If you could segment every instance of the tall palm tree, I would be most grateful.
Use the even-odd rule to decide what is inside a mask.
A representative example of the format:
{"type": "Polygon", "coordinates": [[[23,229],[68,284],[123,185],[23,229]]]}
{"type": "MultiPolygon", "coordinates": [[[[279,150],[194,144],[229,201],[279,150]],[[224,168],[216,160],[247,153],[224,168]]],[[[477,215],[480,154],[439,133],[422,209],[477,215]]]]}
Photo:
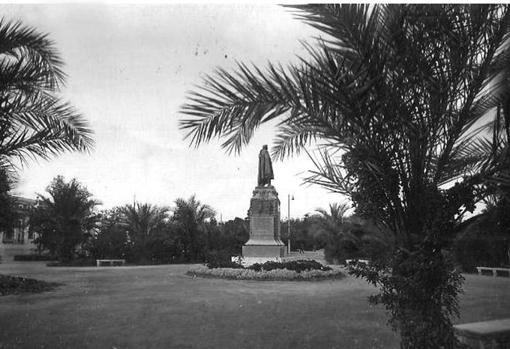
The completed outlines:
{"type": "Polygon", "coordinates": [[[342,224],[344,220],[345,213],[351,208],[349,204],[343,203],[330,203],[329,206],[329,211],[325,209],[321,208],[317,208],[316,211],[321,215],[323,219],[333,222],[335,224],[342,224]]]}
{"type": "MultiPolygon", "coordinates": [[[[333,203],[329,205],[329,210],[321,208],[315,209],[319,214],[316,220],[317,223],[315,235],[318,236],[322,235],[324,239],[329,240],[330,245],[338,245],[339,242],[353,246],[362,251],[364,245],[375,242],[381,245],[389,245],[388,239],[383,232],[368,220],[359,219],[358,217],[351,217],[347,220],[344,218],[345,214],[351,207],[345,203],[333,203]]],[[[330,246],[335,249],[338,246],[330,246]]]]}
{"type": "Polygon", "coordinates": [[[19,22],[10,22],[3,19],[0,22],[0,165],[11,167],[19,161],[26,162],[28,158],[39,157],[45,159],[65,151],[89,151],[93,145],[92,132],[84,118],[68,103],[62,101],[58,94],[66,76],[62,69],[63,62],[52,41],[44,34],[39,33],[33,28],[24,26],[19,22]]]}
{"type": "Polygon", "coordinates": [[[203,259],[204,255],[204,245],[201,237],[204,238],[205,228],[206,221],[215,217],[215,211],[208,204],[202,204],[194,195],[187,199],[179,198],[175,200],[175,207],[172,219],[180,228],[182,233],[185,237],[187,249],[185,253],[190,261],[198,261],[203,259]]]}
{"type": "Polygon", "coordinates": [[[46,190],[50,196],[39,195],[38,203],[30,218],[30,228],[40,236],[35,241],[61,259],[66,260],[71,259],[78,245],[86,241],[96,226],[99,217],[94,213],[94,207],[100,203],[92,198],[92,194],[75,179],[65,183],[63,176],[58,176],[52,182],[46,190]]]}
{"type": "Polygon", "coordinates": [[[123,217],[123,223],[128,231],[131,240],[140,253],[140,257],[146,259],[148,258],[146,244],[148,239],[168,218],[167,214],[169,209],[165,207],[160,207],[145,203],[146,204],[135,203],[132,205],[127,205],[121,208],[121,212],[123,217]]]}
{"type": "Polygon", "coordinates": [[[199,200],[197,200],[195,195],[193,195],[188,199],[179,198],[175,200],[175,206],[173,220],[181,222],[188,224],[202,224],[207,220],[211,218],[215,217],[215,212],[213,208],[206,204],[202,204],[199,200]]]}
{"type": "Polygon", "coordinates": [[[307,180],[351,197],[358,213],[373,218],[393,233],[397,246],[390,270],[370,270],[362,274],[381,288],[381,296],[373,299],[384,302],[391,315],[391,322],[401,335],[403,348],[454,347],[455,339],[450,318],[457,310],[457,296],[461,280],[443,254],[455,225],[487,193],[482,189],[489,179],[502,181],[501,175],[508,166],[508,132],[500,132],[501,108],[510,97],[510,10],[508,5],[293,5],[297,17],[325,34],[314,45],[306,44],[309,54],[298,63],[284,67],[270,63],[266,70],[239,63],[236,74],[221,69],[207,77],[199,90],[191,93],[181,112],[187,116],[180,123],[192,144],[197,145],[217,137],[225,139],[223,146],[229,151],[238,151],[251,140],[255,130],[262,124],[278,118],[279,122],[273,156],[279,158],[298,153],[319,139],[321,145],[317,157],[313,157],[316,168],[307,180]],[[495,125],[490,132],[479,126],[485,121],[495,125]],[[460,179],[460,183],[446,190],[441,185],[460,179]]]}

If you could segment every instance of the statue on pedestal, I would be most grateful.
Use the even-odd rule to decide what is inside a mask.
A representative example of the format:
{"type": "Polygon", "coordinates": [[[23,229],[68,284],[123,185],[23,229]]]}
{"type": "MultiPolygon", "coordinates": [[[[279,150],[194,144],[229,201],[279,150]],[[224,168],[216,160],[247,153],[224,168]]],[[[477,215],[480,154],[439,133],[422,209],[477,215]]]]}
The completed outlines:
{"type": "Polygon", "coordinates": [[[258,186],[264,186],[266,185],[271,186],[271,181],[274,177],[271,159],[267,149],[268,149],[267,145],[264,145],[261,150],[259,154],[258,178],[258,186]]]}
{"type": "Polygon", "coordinates": [[[271,181],[274,177],[271,159],[267,149],[267,145],[264,145],[259,154],[258,174],[257,185],[250,201],[250,208],[248,212],[250,228],[250,238],[242,248],[242,254],[244,262],[247,266],[254,263],[263,263],[270,260],[274,261],[278,261],[285,256],[285,247],[280,238],[280,203],[276,189],[271,185],[271,181]]]}

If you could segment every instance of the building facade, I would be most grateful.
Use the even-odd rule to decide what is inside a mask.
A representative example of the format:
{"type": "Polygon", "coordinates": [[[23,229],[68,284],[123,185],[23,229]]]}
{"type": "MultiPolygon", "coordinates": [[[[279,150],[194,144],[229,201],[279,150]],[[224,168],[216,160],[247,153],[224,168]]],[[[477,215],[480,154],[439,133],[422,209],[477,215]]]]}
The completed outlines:
{"type": "Polygon", "coordinates": [[[30,211],[36,204],[36,200],[15,196],[14,197],[14,206],[16,217],[14,225],[11,230],[4,231],[0,231],[0,244],[31,244],[35,237],[33,233],[30,232],[29,227],[29,219],[30,211]]]}

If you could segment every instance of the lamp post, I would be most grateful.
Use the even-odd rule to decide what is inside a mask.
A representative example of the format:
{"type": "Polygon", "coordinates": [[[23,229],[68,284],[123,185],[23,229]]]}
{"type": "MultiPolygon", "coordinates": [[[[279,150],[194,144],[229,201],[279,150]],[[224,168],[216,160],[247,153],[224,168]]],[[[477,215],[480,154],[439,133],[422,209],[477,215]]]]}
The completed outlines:
{"type": "Polygon", "coordinates": [[[291,251],[291,231],[290,224],[291,226],[290,217],[290,203],[291,199],[294,200],[294,196],[289,194],[288,195],[288,245],[287,247],[288,251],[288,255],[290,255],[291,251]]]}

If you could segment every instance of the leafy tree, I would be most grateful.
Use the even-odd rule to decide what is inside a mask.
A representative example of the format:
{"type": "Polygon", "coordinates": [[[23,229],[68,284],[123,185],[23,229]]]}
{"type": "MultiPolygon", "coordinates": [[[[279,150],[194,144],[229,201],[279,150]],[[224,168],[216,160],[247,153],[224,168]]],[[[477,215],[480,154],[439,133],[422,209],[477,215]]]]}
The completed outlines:
{"type": "Polygon", "coordinates": [[[147,244],[150,237],[160,229],[167,219],[168,208],[155,206],[150,204],[144,204],[136,203],[136,204],[124,206],[121,210],[123,215],[123,222],[129,234],[130,239],[134,245],[134,248],[137,250],[138,258],[144,261],[150,261],[150,255],[147,244]]]}
{"type": "MultiPolygon", "coordinates": [[[[306,216],[302,219],[290,219],[291,235],[291,246],[297,249],[310,250],[315,250],[323,248],[327,240],[327,234],[318,228],[318,218],[314,216],[306,216]]],[[[288,227],[289,221],[281,222],[281,239],[287,246],[289,237],[288,235],[289,229],[288,227]]]]}
{"type": "Polygon", "coordinates": [[[1,20],[0,25],[0,166],[11,166],[15,164],[14,159],[24,162],[30,157],[40,157],[45,159],[65,151],[88,151],[93,143],[92,132],[84,118],[69,104],[62,101],[58,94],[65,79],[65,74],[62,70],[63,62],[52,41],[44,34],[39,33],[33,28],[24,26],[19,22],[15,23],[1,20]]]}
{"type": "Polygon", "coordinates": [[[76,179],[66,182],[62,176],[57,176],[46,189],[49,196],[38,195],[39,203],[30,216],[30,229],[39,235],[35,242],[51,252],[51,254],[57,257],[61,260],[71,260],[80,244],[86,242],[91,236],[98,220],[98,216],[94,213],[94,209],[98,202],[92,199],[92,194],[82,185],[76,179]]]}
{"type": "Polygon", "coordinates": [[[174,212],[172,220],[177,226],[184,241],[185,251],[184,253],[188,260],[189,261],[203,261],[205,258],[205,254],[207,241],[206,236],[207,231],[206,222],[215,217],[215,212],[209,205],[203,204],[193,195],[187,200],[180,198],[176,199],[174,212]]]}
{"type": "Polygon", "coordinates": [[[147,249],[150,254],[151,262],[159,264],[160,263],[181,263],[186,261],[185,250],[186,250],[183,239],[178,228],[175,223],[170,221],[165,223],[150,236],[147,242],[147,249]]]}
{"type": "Polygon", "coordinates": [[[205,232],[207,236],[206,245],[205,247],[206,251],[205,259],[208,264],[215,265],[230,265],[231,257],[241,255],[242,247],[249,239],[249,232],[247,222],[240,218],[236,217],[234,220],[230,220],[226,222],[218,224],[213,217],[212,219],[204,224],[205,232]]]}
{"type": "Polygon", "coordinates": [[[451,348],[457,345],[450,319],[458,313],[457,295],[461,288],[462,277],[455,271],[446,251],[450,246],[456,226],[485,194],[490,182],[507,183],[509,122],[508,113],[510,66],[510,14],[508,5],[312,5],[294,6],[297,16],[326,35],[313,45],[307,45],[309,54],[298,63],[284,67],[270,64],[266,71],[240,63],[236,75],[221,69],[206,78],[202,89],[191,94],[181,111],[188,116],[180,122],[192,143],[197,145],[216,137],[225,137],[224,147],[229,151],[238,151],[249,142],[257,126],[276,118],[280,120],[273,156],[280,159],[299,152],[318,139],[322,143],[317,157],[311,156],[316,166],[307,180],[339,193],[349,195],[359,214],[373,219],[392,233],[397,248],[388,262],[357,268],[354,272],[378,286],[382,293],[371,298],[374,303],[382,302],[390,314],[390,324],[401,333],[401,348],[451,348]],[[447,188],[443,186],[456,180],[457,184],[447,188]]]}
{"type": "MultiPolygon", "coordinates": [[[[341,226],[333,230],[326,230],[328,238],[325,247],[325,256],[328,261],[342,261],[346,259],[368,259],[374,261],[384,261],[391,254],[394,244],[390,235],[386,231],[369,220],[361,218],[357,216],[352,216],[345,218],[341,226]]],[[[326,229],[330,226],[326,225],[326,229]]]]}
{"type": "Polygon", "coordinates": [[[237,217],[233,220],[230,220],[226,222],[221,224],[220,227],[223,237],[222,246],[227,246],[229,251],[231,255],[240,255],[242,251],[242,247],[249,239],[249,228],[247,222],[241,218],[237,217]]]}
{"type": "Polygon", "coordinates": [[[91,254],[95,259],[116,258],[123,258],[121,259],[131,258],[132,243],[129,241],[128,230],[124,222],[124,216],[120,207],[116,207],[109,210],[105,210],[99,213],[99,219],[97,232],[89,242],[87,248],[91,254]]]}

